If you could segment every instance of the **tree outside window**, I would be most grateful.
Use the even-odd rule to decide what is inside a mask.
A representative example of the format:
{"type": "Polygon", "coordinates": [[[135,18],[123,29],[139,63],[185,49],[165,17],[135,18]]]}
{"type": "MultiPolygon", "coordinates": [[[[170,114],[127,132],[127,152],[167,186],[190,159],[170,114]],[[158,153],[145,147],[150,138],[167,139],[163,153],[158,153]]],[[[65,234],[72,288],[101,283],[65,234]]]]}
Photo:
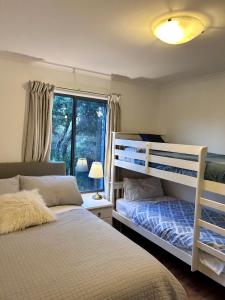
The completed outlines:
{"type": "Polygon", "coordinates": [[[88,177],[89,170],[93,161],[100,161],[104,166],[106,117],[107,105],[107,101],[60,94],[55,94],[53,102],[52,123],[52,136],[51,159],[53,161],[64,161],[66,165],[66,173],[72,175],[76,176],[78,185],[81,192],[86,192],[100,190],[104,190],[104,183],[103,179],[96,181],[88,177]]]}

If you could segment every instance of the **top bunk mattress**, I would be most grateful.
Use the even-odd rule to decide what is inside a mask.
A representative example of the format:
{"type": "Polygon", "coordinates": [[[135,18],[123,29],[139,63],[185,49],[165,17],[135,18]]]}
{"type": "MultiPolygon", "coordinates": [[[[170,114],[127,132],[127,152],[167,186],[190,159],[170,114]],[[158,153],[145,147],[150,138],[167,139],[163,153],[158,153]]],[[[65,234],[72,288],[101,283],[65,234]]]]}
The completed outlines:
{"type": "MultiPolygon", "coordinates": [[[[205,180],[215,181],[216,182],[225,183],[225,155],[221,155],[212,153],[207,153],[206,161],[205,176],[204,175],[205,180]]],[[[155,168],[161,170],[185,175],[195,177],[197,176],[197,172],[189,170],[171,166],[155,163],[149,163],[149,167],[155,168]]],[[[197,156],[193,155],[177,153],[164,151],[160,151],[152,150],[152,154],[159,156],[179,159],[197,161],[197,156]]],[[[136,159],[124,158],[118,158],[121,160],[134,163],[140,165],[144,165],[144,161],[136,159]]],[[[136,152],[138,149],[131,147],[126,147],[126,151],[132,152],[136,152]]],[[[144,152],[141,149],[140,152],[144,152]]]]}

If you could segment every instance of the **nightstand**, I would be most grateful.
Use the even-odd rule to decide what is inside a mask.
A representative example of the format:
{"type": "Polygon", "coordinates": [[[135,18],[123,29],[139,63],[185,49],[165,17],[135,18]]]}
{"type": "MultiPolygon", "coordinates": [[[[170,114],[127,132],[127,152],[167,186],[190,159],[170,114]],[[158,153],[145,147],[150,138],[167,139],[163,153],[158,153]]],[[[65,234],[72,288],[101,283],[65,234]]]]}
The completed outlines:
{"type": "Polygon", "coordinates": [[[82,208],[83,207],[91,212],[106,222],[112,225],[112,203],[105,199],[97,200],[95,200],[91,197],[95,194],[93,193],[85,193],[87,194],[82,194],[83,202],[82,208]]]}

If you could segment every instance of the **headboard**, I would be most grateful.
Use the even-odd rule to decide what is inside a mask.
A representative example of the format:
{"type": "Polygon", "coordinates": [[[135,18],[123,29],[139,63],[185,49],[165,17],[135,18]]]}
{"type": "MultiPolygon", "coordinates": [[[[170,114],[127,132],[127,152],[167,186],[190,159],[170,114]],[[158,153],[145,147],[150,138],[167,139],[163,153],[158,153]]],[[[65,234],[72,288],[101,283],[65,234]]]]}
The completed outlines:
{"type": "Polygon", "coordinates": [[[65,163],[63,162],[18,162],[14,163],[0,163],[0,178],[8,178],[13,177],[17,175],[33,176],[54,175],[65,175],[66,173],[65,163]]]}

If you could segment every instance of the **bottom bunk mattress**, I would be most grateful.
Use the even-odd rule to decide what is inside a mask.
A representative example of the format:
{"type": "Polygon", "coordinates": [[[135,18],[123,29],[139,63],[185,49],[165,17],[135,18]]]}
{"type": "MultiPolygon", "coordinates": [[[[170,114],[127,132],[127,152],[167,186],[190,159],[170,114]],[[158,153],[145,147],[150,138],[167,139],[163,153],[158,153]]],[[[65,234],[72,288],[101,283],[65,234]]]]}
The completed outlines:
{"type": "MultiPolygon", "coordinates": [[[[169,242],[173,245],[189,253],[192,252],[194,224],[194,204],[187,201],[166,197],[162,197],[151,200],[145,200],[131,201],[124,199],[117,199],[117,211],[129,219],[134,223],[144,228],[150,232],[169,242]]],[[[217,249],[225,252],[225,237],[201,227],[200,232],[200,240],[204,243],[217,249]]],[[[225,214],[204,208],[202,210],[202,219],[225,229],[225,214]]],[[[224,268],[224,263],[219,267],[221,273],[224,268]]]]}

